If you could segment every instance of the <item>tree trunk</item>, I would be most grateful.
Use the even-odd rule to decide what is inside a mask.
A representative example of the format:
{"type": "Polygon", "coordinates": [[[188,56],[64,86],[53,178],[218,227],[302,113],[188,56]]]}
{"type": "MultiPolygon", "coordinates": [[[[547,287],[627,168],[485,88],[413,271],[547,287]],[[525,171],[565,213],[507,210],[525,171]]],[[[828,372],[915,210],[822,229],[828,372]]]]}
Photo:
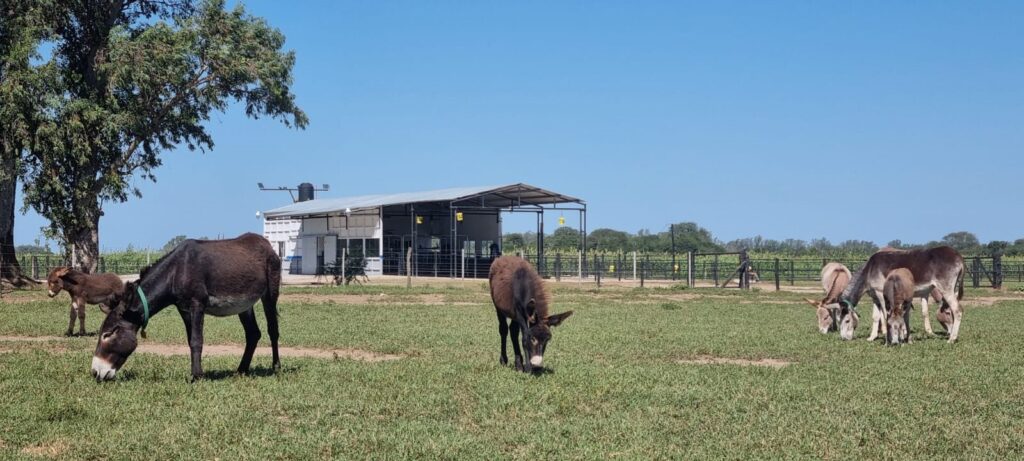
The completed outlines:
{"type": "Polygon", "coordinates": [[[99,252],[98,215],[101,213],[95,212],[96,217],[92,218],[87,221],[87,226],[71,232],[67,241],[72,249],[72,267],[90,274],[97,272],[100,254],[99,252]]]}
{"type": "MultiPolygon", "coordinates": [[[[0,278],[4,282],[17,288],[34,282],[24,275],[16,258],[14,232],[16,177],[0,178],[0,278]]],[[[7,165],[5,160],[3,168],[8,171],[13,171],[13,166],[7,165]]]]}

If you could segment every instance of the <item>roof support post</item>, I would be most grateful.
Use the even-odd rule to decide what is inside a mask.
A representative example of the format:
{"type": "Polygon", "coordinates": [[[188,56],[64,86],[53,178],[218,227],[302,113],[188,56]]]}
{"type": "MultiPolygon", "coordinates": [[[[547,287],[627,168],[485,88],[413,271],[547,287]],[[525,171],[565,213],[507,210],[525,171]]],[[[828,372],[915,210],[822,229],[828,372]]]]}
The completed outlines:
{"type": "Polygon", "coordinates": [[[413,269],[418,261],[418,256],[416,253],[416,218],[414,205],[409,205],[410,215],[410,248],[413,253],[412,259],[406,269],[408,274],[412,274],[414,273],[413,269]]]}
{"type": "Polygon", "coordinates": [[[543,276],[544,238],[544,232],[543,209],[537,212],[537,256],[536,267],[539,273],[543,276]]]}
{"type": "Polygon", "coordinates": [[[457,235],[457,228],[456,209],[450,201],[449,205],[451,230],[451,239],[449,244],[450,256],[450,265],[449,276],[452,278],[456,278],[457,274],[456,275],[458,264],[456,244],[458,240],[457,235]]]}
{"type": "Polygon", "coordinates": [[[580,211],[580,236],[579,240],[581,258],[584,265],[585,266],[587,259],[587,235],[586,212],[586,204],[583,204],[583,207],[580,211]]]}

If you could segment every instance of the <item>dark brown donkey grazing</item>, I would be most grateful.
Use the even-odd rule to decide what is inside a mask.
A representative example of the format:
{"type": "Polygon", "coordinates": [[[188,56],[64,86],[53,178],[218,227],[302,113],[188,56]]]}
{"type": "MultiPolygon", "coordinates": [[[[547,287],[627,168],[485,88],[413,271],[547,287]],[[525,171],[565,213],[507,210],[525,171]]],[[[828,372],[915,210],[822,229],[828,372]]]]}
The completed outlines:
{"type": "Polygon", "coordinates": [[[56,267],[47,276],[48,294],[51,298],[57,296],[62,289],[68,292],[72,302],[69,317],[69,324],[65,335],[69,336],[73,334],[75,318],[79,318],[79,335],[85,335],[86,304],[98,304],[105,314],[109,313],[117,296],[123,292],[123,283],[119,276],[107,273],[101,274],[89,274],[67,267],[56,267]]]}
{"type": "Polygon", "coordinates": [[[499,331],[501,338],[501,350],[500,363],[504,365],[508,364],[506,342],[510,327],[512,335],[512,343],[515,355],[514,365],[517,370],[528,372],[542,365],[545,348],[551,337],[550,327],[557,326],[574,313],[570,311],[548,316],[550,298],[539,275],[527,261],[519,257],[503,256],[495,260],[490,267],[489,278],[492,300],[495,306],[499,324],[499,331]],[[530,358],[528,362],[524,362],[518,339],[522,331],[522,345],[530,358]],[[507,318],[512,321],[506,324],[507,318]]]}
{"type": "Polygon", "coordinates": [[[92,374],[99,380],[111,380],[136,348],[138,331],[145,329],[150,317],[170,305],[175,305],[184,323],[191,352],[192,381],[203,377],[201,361],[204,318],[207,314],[220,317],[237,314],[245,330],[246,344],[238,371],[245,374],[249,371],[251,360],[261,334],[255,318],[254,305],[258,300],[262,300],[271,342],[274,370],[279,369],[277,304],[281,275],[281,261],[268,241],[260,235],[249,233],[228,240],[186,240],[152,265],[142,270],[139,280],[126,284],[124,294],[103,323],[92,363],[92,374]]]}

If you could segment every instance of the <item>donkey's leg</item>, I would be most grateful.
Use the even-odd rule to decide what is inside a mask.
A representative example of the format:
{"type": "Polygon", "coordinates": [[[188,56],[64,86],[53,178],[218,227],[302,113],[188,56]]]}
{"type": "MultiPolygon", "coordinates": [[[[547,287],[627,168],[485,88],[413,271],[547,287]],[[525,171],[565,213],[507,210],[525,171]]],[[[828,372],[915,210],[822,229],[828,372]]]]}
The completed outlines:
{"type": "Polygon", "coordinates": [[[501,352],[499,361],[501,365],[507,365],[508,361],[507,356],[507,343],[506,343],[509,330],[506,317],[501,312],[496,310],[499,326],[500,341],[501,347],[501,352]]]}
{"type": "Polygon", "coordinates": [[[85,325],[86,308],[87,304],[85,303],[84,299],[83,299],[76,302],[78,309],[77,313],[79,321],[79,335],[83,336],[86,334],[85,325]]]}
{"type": "Polygon", "coordinates": [[[203,373],[201,359],[202,355],[204,331],[204,303],[195,299],[190,302],[189,314],[190,314],[191,331],[189,337],[189,343],[191,354],[191,358],[192,380],[193,382],[203,377],[203,373]]]}
{"type": "Polygon", "coordinates": [[[904,331],[905,337],[902,339],[909,344],[911,341],[910,315],[913,306],[911,301],[907,301],[904,310],[904,331]]]}
{"type": "Polygon", "coordinates": [[[246,343],[241,361],[237,371],[246,375],[249,371],[252,357],[256,348],[261,335],[254,312],[254,309],[250,309],[238,315],[244,329],[246,338],[246,343]]]}
{"type": "Polygon", "coordinates": [[[888,337],[888,324],[887,319],[891,307],[885,305],[884,294],[881,290],[877,290],[874,297],[875,302],[879,307],[881,313],[881,317],[879,321],[879,326],[883,337],[888,337]]]}
{"type": "Polygon", "coordinates": [[[515,356],[514,361],[514,366],[517,371],[524,371],[524,363],[520,345],[519,343],[520,325],[514,320],[512,320],[509,325],[511,332],[511,340],[515,356]]]}
{"type": "Polygon", "coordinates": [[[186,333],[186,337],[187,341],[191,339],[192,326],[191,321],[191,315],[186,304],[181,306],[176,306],[179,313],[183,321],[185,327],[186,333]]]}
{"type": "Polygon", "coordinates": [[[76,313],[77,309],[73,300],[70,308],[69,317],[69,324],[64,336],[69,336],[73,335],[74,329],[74,324],[76,317],[76,313]]]}
{"type": "Polygon", "coordinates": [[[931,295],[926,295],[921,298],[921,314],[923,319],[925,332],[930,336],[934,334],[930,321],[929,313],[928,298],[931,295]]]}
{"type": "Polygon", "coordinates": [[[262,299],[265,316],[267,321],[268,333],[271,342],[272,356],[272,366],[274,370],[279,370],[281,366],[280,362],[278,342],[279,336],[279,329],[277,305],[278,295],[278,290],[275,286],[262,299]]]}
{"type": "MultiPolygon", "coordinates": [[[[955,294],[951,296],[947,296],[946,299],[948,303],[953,320],[952,326],[950,328],[948,342],[952,344],[957,340],[962,319],[963,311],[955,294]]],[[[950,293],[954,293],[951,289],[950,293]]]]}
{"type": "Polygon", "coordinates": [[[884,324],[885,320],[882,309],[878,300],[872,295],[873,306],[872,315],[872,323],[870,335],[866,340],[870,342],[873,341],[878,337],[880,325],[884,324]]]}

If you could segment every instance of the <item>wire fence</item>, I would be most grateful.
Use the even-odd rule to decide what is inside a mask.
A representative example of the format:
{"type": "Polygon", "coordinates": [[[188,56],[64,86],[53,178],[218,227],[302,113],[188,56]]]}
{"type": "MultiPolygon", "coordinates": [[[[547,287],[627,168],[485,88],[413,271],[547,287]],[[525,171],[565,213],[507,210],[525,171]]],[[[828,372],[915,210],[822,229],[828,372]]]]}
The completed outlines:
{"type": "MultiPolygon", "coordinates": [[[[694,286],[741,287],[744,275],[751,284],[791,285],[820,281],[820,269],[828,262],[840,262],[856,273],[866,262],[868,258],[746,258],[743,252],[736,253],[684,254],[676,255],[628,253],[572,254],[520,254],[535,266],[542,277],[557,279],[576,277],[591,280],[630,280],[642,283],[646,280],[675,281],[694,286]]],[[[459,278],[486,278],[492,261],[498,255],[477,255],[460,252],[425,251],[415,252],[408,258],[402,253],[385,251],[381,258],[382,273],[389,275],[412,275],[420,277],[459,278]]],[[[1004,262],[1000,256],[967,256],[965,260],[965,284],[974,287],[1001,287],[1004,281],[1024,283],[1024,261],[1004,262]]],[[[160,255],[139,253],[132,255],[118,254],[114,257],[99,257],[98,272],[123,275],[136,274],[160,255]]],[[[43,278],[54,268],[69,265],[65,259],[56,255],[20,255],[18,261],[23,270],[37,280],[43,278]]]]}

